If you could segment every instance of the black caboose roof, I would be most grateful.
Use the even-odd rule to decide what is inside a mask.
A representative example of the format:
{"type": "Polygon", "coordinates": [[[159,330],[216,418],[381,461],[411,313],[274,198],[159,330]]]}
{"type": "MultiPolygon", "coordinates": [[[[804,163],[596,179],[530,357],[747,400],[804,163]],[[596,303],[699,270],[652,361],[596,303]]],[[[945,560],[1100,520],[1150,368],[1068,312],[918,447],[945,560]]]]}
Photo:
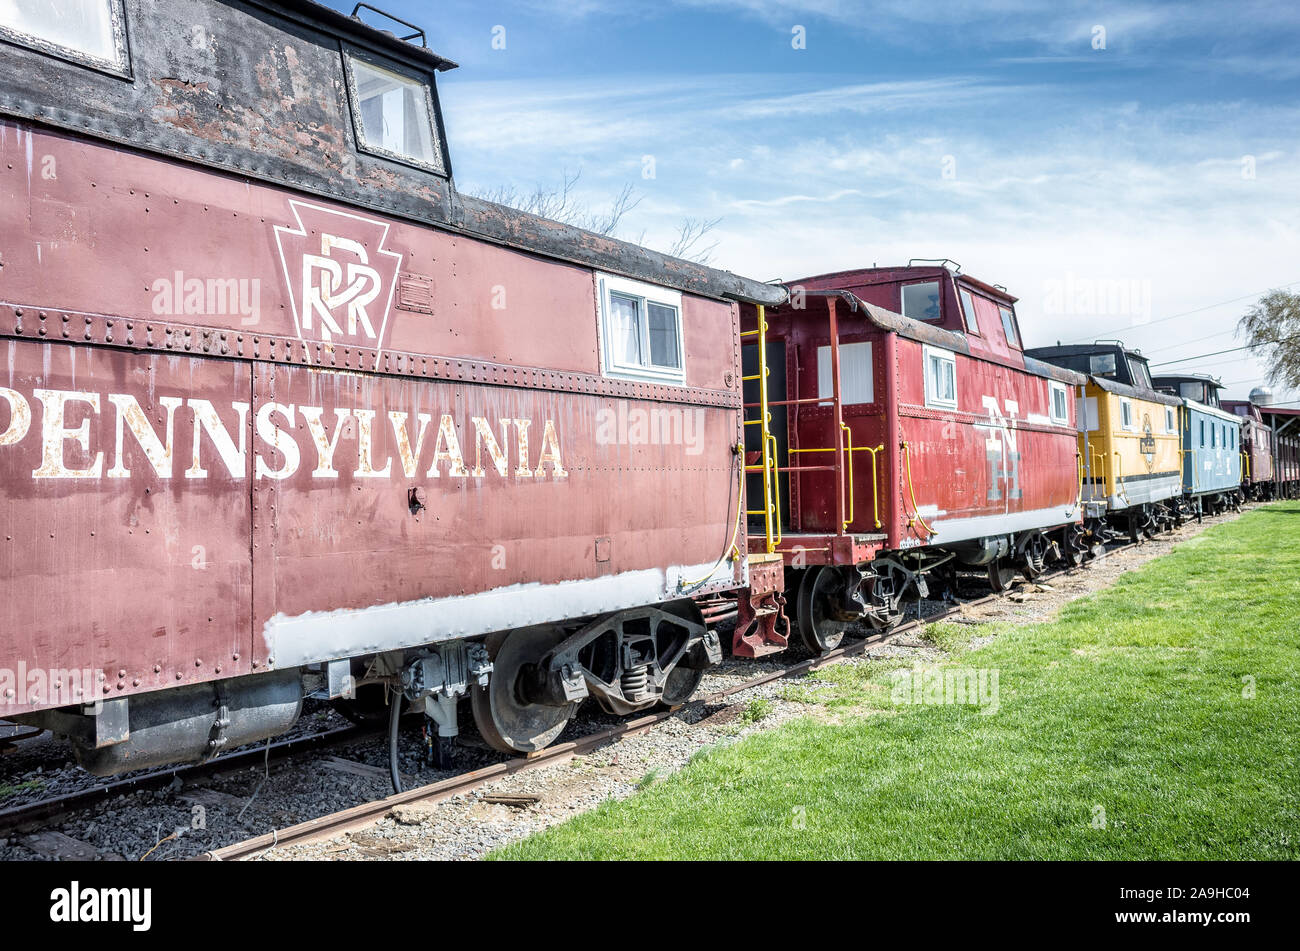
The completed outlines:
{"type": "Polygon", "coordinates": [[[704,296],[774,305],[787,299],[784,289],[460,193],[454,185],[435,77],[457,65],[419,43],[411,42],[311,0],[119,0],[125,23],[126,65],[90,64],[6,35],[0,43],[0,115],[39,123],[184,162],[195,163],[582,266],[617,273],[704,296]],[[440,160],[421,168],[358,148],[343,53],[354,52],[427,83],[440,160]]]}

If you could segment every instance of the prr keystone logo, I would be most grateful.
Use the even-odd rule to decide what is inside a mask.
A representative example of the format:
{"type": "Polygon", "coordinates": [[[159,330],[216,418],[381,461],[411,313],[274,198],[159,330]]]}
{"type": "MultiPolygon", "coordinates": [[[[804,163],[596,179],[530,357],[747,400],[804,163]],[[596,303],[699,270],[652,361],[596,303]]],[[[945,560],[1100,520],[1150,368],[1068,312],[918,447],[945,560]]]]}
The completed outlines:
{"type": "Polygon", "coordinates": [[[294,315],[296,333],[306,343],[343,344],[382,350],[403,256],[384,247],[390,227],[389,223],[293,200],[289,203],[298,227],[275,226],[275,233],[294,315]]]}

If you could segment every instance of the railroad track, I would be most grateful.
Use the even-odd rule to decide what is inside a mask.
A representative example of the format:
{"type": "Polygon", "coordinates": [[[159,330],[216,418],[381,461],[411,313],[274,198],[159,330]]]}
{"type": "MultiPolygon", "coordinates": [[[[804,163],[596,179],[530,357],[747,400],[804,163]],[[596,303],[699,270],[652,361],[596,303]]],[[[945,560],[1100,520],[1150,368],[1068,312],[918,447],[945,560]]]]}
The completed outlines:
{"type": "MultiPolygon", "coordinates": [[[[196,860],[217,861],[247,861],[277,847],[318,841],[373,824],[398,806],[420,803],[436,803],[470,791],[508,775],[539,769],[645,732],[677,714],[686,705],[707,707],[732,695],[783,679],[790,679],[855,657],[902,635],[961,613],[964,609],[1007,599],[1010,591],[957,602],[944,610],[905,622],[887,632],[877,633],[824,654],[757,676],[697,698],[682,707],[657,711],[616,725],[570,742],[557,744],[530,756],[512,759],[281,829],[198,855],[196,860]]],[[[1046,572],[1033,583],[1043,582],[1088,568],[1087,564],[1079,568],[1067,567],[1046,572]]],[[[1107,556],[1138,548],[1137,544],[1127,543],[1107,549],[1107,556]]]]}
{"type": "MultiPolygon", "coordinates": [[[[570,742],[558,744],[531,756],[518,757],[200,854],[197,859],[228,861],[251,859],[274,847],[315,841],[371,824],[397,805],[445,800],[511,774],[534,770],[645,732],[677,714],[682,707],[648,713],[570,742]]],[[[0,836],[49,827],[64,817],[118,795],[169,786],[176,778],[186,781],[317,750],[383,735],[384,728],[348,726],[230,753],[206,763],[157,770],[0,811],[0,836]]],[[[1010,591],[960,601],[927,616],[908,620],[888,632],[876,633],[817,657],[809,658],[696,698],[685,706],[715,704],[732,695],[782,679],[789,679],[847,660],[923,626],[949,618],[965,609],[1006,599],[1010,591]]],[[[1035,581],[1042,582],[1089,568],[1087,564],[1079,568],[1063,567],[1046,572],[1035,581]]],[[[1107,547],[1107,556],[1140,547],[1131,542],[1107,547]]]]}
{"type": "Polygon", "coordinates": [[[142,790],[164,788],[178,778],[188,780],[265,762],[271,759],[280,760],[297,753],[329,747],[382,734],[383,729],[349,726],[279,741],[227,754],[206,763],[162,769],[100,784],[73,792],[0,811],[0,836],[26,831],[36,824],[49,825],[61,818],[116,796],[142,790]]]}

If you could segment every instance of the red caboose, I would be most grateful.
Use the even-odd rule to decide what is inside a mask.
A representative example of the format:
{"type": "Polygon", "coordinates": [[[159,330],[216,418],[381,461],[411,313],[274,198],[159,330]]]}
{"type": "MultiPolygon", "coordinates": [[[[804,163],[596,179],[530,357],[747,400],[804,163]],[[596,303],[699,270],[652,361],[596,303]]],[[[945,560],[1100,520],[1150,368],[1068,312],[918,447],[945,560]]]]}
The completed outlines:
{"type": "MultiPolygon", "coordinates": [[[[882,629],[899,620],[902,603],[950,587],[957,568],[986,568],[995,589],[1007,586],[1017,568],[1031,578],[1056,556],[1082,556],[1075,391],[1085,377],[1024,357],[1011,295],[941,264],[831,273],[790,283],[791,301],[775,309],[743,308],[751,559],[770,554],[783,559],[796,627],[811,649],[833,649],[849,624],[861,618],[882,629]]],[[[738,626],[734,649],[743,654],[779,649],[782,638],[738,626]]]]}

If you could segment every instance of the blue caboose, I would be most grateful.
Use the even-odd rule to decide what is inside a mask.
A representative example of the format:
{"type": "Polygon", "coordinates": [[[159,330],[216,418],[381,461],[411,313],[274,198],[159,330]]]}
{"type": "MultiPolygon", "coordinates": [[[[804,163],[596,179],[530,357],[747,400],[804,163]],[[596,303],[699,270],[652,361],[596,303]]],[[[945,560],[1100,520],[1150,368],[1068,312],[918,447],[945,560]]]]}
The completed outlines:
{"type": "Polygon", "coordinates": [[[1241,420],[1221,407],[1218,393],[1222,386],[1211,377],[1199,374],[1156,376],[1152,382],[1158,390],[1178,397],[1182,403],[1181,416],[1183,485],[1185,496],[1198,514],[1216,514],[1231,508],[1236,508],[1242,503],[1241,420]]]}

